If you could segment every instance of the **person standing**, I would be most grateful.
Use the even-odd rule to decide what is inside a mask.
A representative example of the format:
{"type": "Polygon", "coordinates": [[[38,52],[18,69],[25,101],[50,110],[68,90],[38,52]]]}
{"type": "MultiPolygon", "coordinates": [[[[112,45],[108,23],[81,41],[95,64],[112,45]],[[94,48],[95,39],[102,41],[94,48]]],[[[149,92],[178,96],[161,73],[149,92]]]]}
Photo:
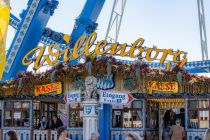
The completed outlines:
{"type": "Polygon", "coordinates": [[[6,136],[6,140],[19,140],[19,138],[16,132],[14,131],[8,131],[6,136]]]}
{"type": "Polygon", "coordinates": [[[162,140],[170,140],[170,135],[169,134],[171,126],[170,123],[171,125],[171,110],[167,110],[164,115],[163,120],[163,129],[162,136],[162,140]]]}
{"type": "Polygon", "coordinates": [[[99,134],[97,133],[91,133],[91,139],[89,140],[99,140],[99,134]]]}
{"type": "Polygon", "coordinates": [[[51,129],[55,130],[62,126],[63,126],[63,124],[61,120],[62,119],[60,119],[55,115],[53,115],[52,120],[51,129]]]}
{"type": "Polygon", "coordinates": [[[204,136],[203,140],[210,140],[210,129],[207,129],[204,135],[204,136]]]}
{"type": "Polygon", "coordinates": [[[58,140],[70,140],[67,136],[67,132],[68,134],[67,129],[65,126],[62,126],[57,129],[58,140]]]}
{"type": "Polygon", "coordinates": [[[182,125],[185,129],[185,110],[186,109],[182,108],[181,107],[179,117],[181,120],[181,127],[182,125]]]}
{"type": "Polygon", "coordinates": [[[171,137],[171,140],[184,140],[182,139],[186,136],[185,135],[184,127],[181,126],[181,120],[182,119],[178,118],[177,117],[176,124],[175,126],[174,124],[170,130],[170,133],[169,133],[171,137]]]}
{"type": "Polygon", "coordinates": [[[125,137],[125,140],[141,140],[140,136],[138,134],[134,133],[130,133],[126,135],[128,136],[125,137]]]}
{"type": "Polygon", "coordinates": [[[42,120],[40,121],[38,125],[38,129],[43,130],[49,129],[49,123],[46,119],[46,116],[42,116],[42,120]]]}

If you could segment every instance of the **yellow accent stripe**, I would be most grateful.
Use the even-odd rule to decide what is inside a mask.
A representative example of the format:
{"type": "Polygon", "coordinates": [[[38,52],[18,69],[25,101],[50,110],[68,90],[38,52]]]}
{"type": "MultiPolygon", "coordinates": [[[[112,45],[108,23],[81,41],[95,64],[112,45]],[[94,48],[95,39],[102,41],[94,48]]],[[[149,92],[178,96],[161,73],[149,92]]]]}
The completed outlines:
{"type": "Polygon", "coordinates": [[[9,2],[3,1],[5,0],[0,0],[0,79],[2,79],[2,74],[3,76],[4,69],[6,65],[6,39],[8,26],[9,22],[10,14],[10,7],[8,3],[9,2]]]}

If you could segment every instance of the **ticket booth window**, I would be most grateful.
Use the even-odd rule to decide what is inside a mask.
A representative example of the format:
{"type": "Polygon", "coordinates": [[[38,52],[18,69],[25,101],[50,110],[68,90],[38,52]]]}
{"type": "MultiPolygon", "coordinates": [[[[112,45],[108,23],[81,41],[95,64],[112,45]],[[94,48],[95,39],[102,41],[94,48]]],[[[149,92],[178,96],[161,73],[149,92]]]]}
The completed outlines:
{"type": "Polygon", "coordinates": [[[210,105],[210,100],[188,100],[188,127],[191,128],[196,128],[194,129],[201,128],[209,128],[209,122],[210,110],[209,103],[210,105]]]}
{"type": "Polygon", "coordinates": [[[57,103],[47,102],[41,102],[41,109],[42,113],[41,111],[42,115],[42,116],[46,116],[48,119],[52,120],[52,116],[55,115],[57,116],[58,108],[58,104],[57,103]]]}
{"type": "Polygon", "coordinates": [[[142,123],[143,118],[143,114],[142,112],[143,106],[143,102],[139,100],[137,100],[128,105],[113,105],[112,110],[112,127],[115,128],[142,128],[143,126],[143,121],[142,123]]]}
{"type": "Polygon", "coordinates": [[[72,128],[82,128],[83,126],[83,108],[82,104],[78,103],[70,103],[69,112],[69,127],[72,128]]]}
{"type": "Polygon", "coordinates": [[[58,104],[56,103],[48,102],[44,102],[34,101],[33,106],[33,125],[34,125],[33,127],[38,129],[38,125],[42,118],[42,116],[45,116],[49,122],[49,123],[51,126],[52,116],[55,115],[57,116],[58,114],[58,104]]]}
{"type": "Polygon", "coordinates": [[[4,126],[7,127],[30,127],[30,102],[26,101],[11,101],[7,102],[7,100],[4,105],[5,110],[4,111],[4,126]]]}

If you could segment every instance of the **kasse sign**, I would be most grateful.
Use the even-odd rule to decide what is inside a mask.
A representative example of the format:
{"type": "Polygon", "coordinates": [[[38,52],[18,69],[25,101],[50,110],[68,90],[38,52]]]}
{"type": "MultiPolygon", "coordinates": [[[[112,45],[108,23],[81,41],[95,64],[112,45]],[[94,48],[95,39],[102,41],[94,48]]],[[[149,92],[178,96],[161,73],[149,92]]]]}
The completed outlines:
{"type": "Polygon", "coordinates": [[[133,100],[134,102],[134,99],[130,94],[118,92],[111,92],[105,91],[101,91],[100,95],[100,99],[99,101],[100,103],[109,104],[128,104],[132,102],[133,100]]]}

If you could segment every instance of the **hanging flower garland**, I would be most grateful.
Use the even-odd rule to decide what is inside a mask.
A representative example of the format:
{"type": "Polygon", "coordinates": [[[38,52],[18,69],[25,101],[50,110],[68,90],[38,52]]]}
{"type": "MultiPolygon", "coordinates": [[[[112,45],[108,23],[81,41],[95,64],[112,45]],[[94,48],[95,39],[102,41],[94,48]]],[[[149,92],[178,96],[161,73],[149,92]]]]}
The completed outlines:
{"type": "Polygon", "coordinates": [[[68,63],[59,63],[53,67],[51,69],[41,73],[34,73],[29,71],[21,72],[17,75],[17,78],[6,81],[0,83],[0,94],[6,95],[9,92],[18,94],[18,92],[24,93],[28,93],[33,92],[32,90],[36,85],[47,84],[53,81],[64,81],[64,79],[75,79],[80,74],[83,78],[89,74],[91,69],[91,75],[99,76],[106,75],[111,71],[113,74],[120,73],[124,76],[124,79],[128,77],[132,79],[135,82],[141,81],[143,75],[147,81],[151,80],[164,81],[176,81],[180,83],[186,83],[190,85],[195,84],[202,88],[209,88],[210,84],[210,78],[187,73],[187,71],[183,69],[178,66],[175,67],[169,71],[161,69],[162,68],[156,69],[150,69],[146,63],[141,64],[140,66],[135,63],[128,65],[121,62],[117,62],[113,56],[103,56],[97,60],[95,56],[91,56],[86,58],[86,62],[84,64],[80,64],[73,66],[68,63]],[[90,66],[91,61],[91,67],[88,67],[87,64],[90,66]]]}

